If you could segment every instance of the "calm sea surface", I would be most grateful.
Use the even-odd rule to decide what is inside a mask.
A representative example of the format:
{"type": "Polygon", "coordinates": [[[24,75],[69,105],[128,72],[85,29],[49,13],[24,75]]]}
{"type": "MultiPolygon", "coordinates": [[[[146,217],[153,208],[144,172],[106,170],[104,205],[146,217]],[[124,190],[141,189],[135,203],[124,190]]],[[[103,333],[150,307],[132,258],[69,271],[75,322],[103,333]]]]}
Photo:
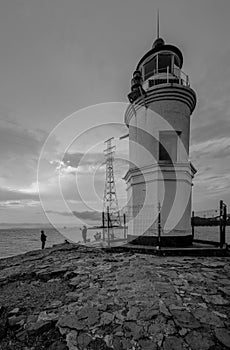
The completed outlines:
{"type": "MultiPolygon", "coordinates": [[[[40,232],[40,228],[8,228],[6,229],[0,229],[0,258],[3,258],[20,254],[33,250],[41,249],[40,232]]],[[[74,227],[68,228],[61,232],[65,232],[65,237],[56,230],[57,229],[51,228],[44,229],[47,236],[46,247],[51,247],[55,244],[63,243],[65,239],[76,242],[82,241],[82,237],[81,232],[79,227],[74,227]]],[[[195,238],[204,239],[209,239],[215,241],[219,241],[219,227],[195,227],[195,238]]],[[[87,234],[87,238],[93,241],[93,236],[97,230],[88,230],[87,234]]],[[[227,226],[226,231],[226,240],[229,245],[230,243],[230,226],[227,226]]]]}
{"type": "MultiPolygon", "coordinates": [[[[220,235],[219,234],[219,227],[207,226],[198,226],[200,227],[195,227],[194,236],[194,238],[201,239],[206,239],[219,242],[220,235]]],[[[230,244],[230,226],[226,226],[226,243],[230,244]]]]}
{"type": "MultiPolygon", "coordinates": [[[[45,233],[47,237],[46,243],[46,247],[51,247],[55,244],[63,243],[66,239],[76,242],[82,241],[82,235],[79,227],[67,227],[61,231],[65,232],[65,236],[59,233],[60,232],[53,228],[13,228],[0,229],[0,259],[7,257],[24,253],[32,250],[36,250],[41,248],[40,234],[40,230],[44,229],[45,233]]],[[[87,238],[93,239],[93,235],[95,234],[95,230],[88,230],[87,234],[87,238]]]]}

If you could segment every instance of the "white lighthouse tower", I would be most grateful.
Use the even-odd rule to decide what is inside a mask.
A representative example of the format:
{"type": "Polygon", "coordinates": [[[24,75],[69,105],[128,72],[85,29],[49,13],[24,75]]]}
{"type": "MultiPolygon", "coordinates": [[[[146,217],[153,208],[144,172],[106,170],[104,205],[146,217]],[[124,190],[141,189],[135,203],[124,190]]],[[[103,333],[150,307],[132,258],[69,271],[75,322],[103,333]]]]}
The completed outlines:
{"type": "Polygon", "coordinates": [[[161,245],[185,246],[191,244],[192,240],[191,229],[191,198],[192,180],[196,171],[189,160],[190,118],[196,104],[196,93],[191,89],[188,76],[182,72],[183,58],[181,51],[173,45],[166,44],[163,39],[158,37],[154,42],[151,50],[142,57],[135,70],[131,84],[131,92],[128,96],[130,103],[125,114],[125,122],[129,130],[129,151],[130,167],[124,178],[127,184],[128,202],[128,240],[134,244],[158,245],[158,214],[160,211],[161,223],[161,245]]]}

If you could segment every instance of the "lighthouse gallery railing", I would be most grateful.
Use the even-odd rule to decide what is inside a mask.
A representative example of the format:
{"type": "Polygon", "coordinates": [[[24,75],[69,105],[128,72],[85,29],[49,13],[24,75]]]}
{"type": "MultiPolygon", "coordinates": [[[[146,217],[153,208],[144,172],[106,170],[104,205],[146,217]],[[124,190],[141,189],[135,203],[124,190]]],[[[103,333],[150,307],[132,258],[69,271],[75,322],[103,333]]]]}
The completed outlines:
{"type": "Polygon", "coordinates": [[[189,87],[190,85],[189,78],[181,69],[177,67],[172,67],[174,68],[167,67],[165,70],[165,68],[152,71],[152,75],[150,72],[148,75],[148,79],[144,80],[143,87],[146,88],[150,88],[156,85],[170,83],[174,83],[185,86],[189,87]]]}

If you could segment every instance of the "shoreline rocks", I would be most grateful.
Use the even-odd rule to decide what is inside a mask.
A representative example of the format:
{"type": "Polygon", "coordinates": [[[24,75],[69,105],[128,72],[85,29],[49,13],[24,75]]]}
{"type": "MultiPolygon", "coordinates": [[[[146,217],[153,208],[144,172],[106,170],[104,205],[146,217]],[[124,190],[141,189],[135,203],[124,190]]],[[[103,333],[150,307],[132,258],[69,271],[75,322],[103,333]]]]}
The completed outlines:
{"type": "Polygon", "coordinates": [[[118,350],[134,349],[179,350],[223,350],[230,349],[230,299],[229,286],[230,274],[229,257],[194,258],[178,257],[160,257],[127,253],[108,253],[102,250],[69,244],[65,244],[7,259],[0,260],[0,350],[38,350],[42,349],[55,350],[111,349],[118,350]]]}

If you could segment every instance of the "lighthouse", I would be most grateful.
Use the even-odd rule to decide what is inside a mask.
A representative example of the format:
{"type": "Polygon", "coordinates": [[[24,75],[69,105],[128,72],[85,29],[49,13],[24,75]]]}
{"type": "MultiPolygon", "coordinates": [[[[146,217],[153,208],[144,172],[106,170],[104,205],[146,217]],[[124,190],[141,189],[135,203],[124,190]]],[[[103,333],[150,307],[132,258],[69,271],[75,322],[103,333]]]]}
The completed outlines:
{"type": "Polygon", "coordinates": [[[134,244],[149,245],[158,245],[160,236],[161,245],[168,246],[184,246],[192,244],[191,222],[192,180],[196,172],[194,167],[189,160],[190,119],[196,104],[196,95],[190,84],[189,77],[182,71],[183,61],[183,55],[179,48],[171,44],[168,44],[158,35],[151,48],[140,60],[133,74],[131,82],[131,91],[128,96],[130,102],[125,113],[125,122],[129,130],[129,168],[124,178],[127,184],[128,208],[128,240],[134,244]]]}

